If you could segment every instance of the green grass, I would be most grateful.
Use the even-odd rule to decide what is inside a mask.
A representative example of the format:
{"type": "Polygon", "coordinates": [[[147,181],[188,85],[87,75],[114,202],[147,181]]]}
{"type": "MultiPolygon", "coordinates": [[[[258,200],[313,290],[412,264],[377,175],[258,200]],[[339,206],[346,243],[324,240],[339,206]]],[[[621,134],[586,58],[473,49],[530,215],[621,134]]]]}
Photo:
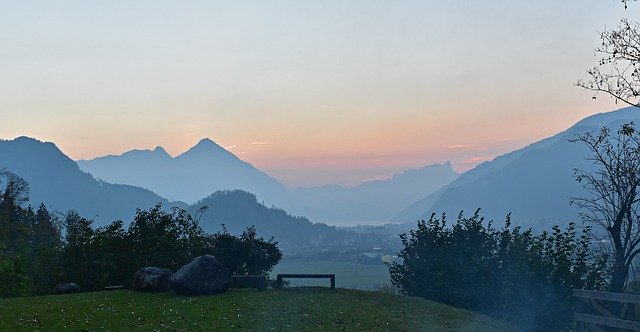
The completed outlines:
{"type": "Polygon", "coordinates": [[[504,330],[506,326],[482,315],[417,298],[390,295],[381,293],[341,289],[334,291],[324,288],[292,288],[280,291],[233,290],[219,295],[195,297],[180,296],[173,293],[142,293],[127,291],[97,292],[66,295],[5,299],[0,299],[0,330],[116,330],[192,330],[222,331],[226,330],[289,331],[313,330],[330,331],[496,331],[504,330]]]}
{"type": "MultiPolygon", "coordinates": [[[[377,290],[379,285],[385,283],[390,283],[388,268],[384,264],[373,265],[344,262],[316,262],[294,261],[289,261],[277,264],[271,274],[274,279],[277,273],[332,273],[336,275],[336,287],[366,290],[377,290]]],[[[322,280],[306,279],[290,279],[291,285],[314,286],[328,285],[329,281],[326,279],[322,280]]]]}

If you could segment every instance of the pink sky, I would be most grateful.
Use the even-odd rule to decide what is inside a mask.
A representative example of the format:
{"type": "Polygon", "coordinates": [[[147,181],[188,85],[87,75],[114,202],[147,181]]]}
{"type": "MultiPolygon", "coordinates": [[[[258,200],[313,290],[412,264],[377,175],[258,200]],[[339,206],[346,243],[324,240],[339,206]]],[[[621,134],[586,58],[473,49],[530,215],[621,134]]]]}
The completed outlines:
{"type": "Polygon", "coordinates": [[[353,185],[369,179],[383,178],[402,170],[450,160],[457,171],[466,171],[478,163],[559,132],[587,115],[616,108],[609,99],[590,100],[591,95],[572,85],[595,61],[592,50],[598,41],[597,31],[614,24],[627,13],[619,4],[598,0],[583,0],[520,2],[501,0],[477,2],[407,1],[392,2],[359,0],[316,2],[284,1],[277,6],[259,2],[161,3],[150,1],[94,3],[70,1],[60,4],[13,2],[0,10],[0,115],[0,139],[26,135],[53,142],[75,160],[161,145],[175,156],[206,136],[292,187],[327,184],[353,185]]]}

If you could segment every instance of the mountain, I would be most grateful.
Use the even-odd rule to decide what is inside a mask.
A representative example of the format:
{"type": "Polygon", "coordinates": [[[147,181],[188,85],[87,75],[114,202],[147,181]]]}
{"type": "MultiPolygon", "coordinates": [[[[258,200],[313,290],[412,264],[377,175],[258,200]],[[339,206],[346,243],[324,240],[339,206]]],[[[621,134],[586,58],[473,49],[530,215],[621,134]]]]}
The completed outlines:
{"type": "Polygon", "coordinates": [[[240,190],[227,190],[216,192],[208,197],[201,200],[188,208],[188,212],[199,220],[201,227],[209,233],[214,233],[222,230],[222,223],[231,234],[239,234],[248,227],[255,225],[258,235],[266,238],[273,237],[279,242],[281,247],[290,250],[296,248],[318,245],[328,248],[337,244],[343,245],[347,242],[351,242],[359,238],[356,233],[320,223],[312,223],[307,218],[293,216],[281,209],[273,207],[267,207],[257,201],[256,196],[248,192],[240,190]]]}
{"type": "Polygon", "coordinates": [[[406,202],[414,201],[431,193],[455,179],[459,174],[452,170],[450,164],[432,165],[417,169],[410,169],[387,180],[371,181],[352,188],[333,186],[302,188],[290,191],[276,180],[247,163],[206,137],[187,151],[174,158],[169,155],[159,146],[152,150],[134,150],[118,155],[111,155],[77,162],[80,168],[98,178],[111,183],[129,184],[149,189],[163,197],[192,203],[217,191],[224,190],[242,190],[255,194],[258,200],[268,206],[277,206],[292,213],[309,217],[312,221],[331,222],[357,222],[366,223],[387,221],[406,206],[406,202]]]}
{"type": "Polygon", "coordinates": [[[415,201],[441,188],[457,178],[459,174],[452,169],[450,163],[430,165],[417,169],[409,169],[386,180],[379,180],[367,182],[352,188],[340,186],[326,186],[295,189],[293,192],[305,207],[305,215],[314,220],[320,221],[360,223],[378,223],[387,221],[404,208],[407,202],[415,201]]]}
{"type": "Polygon", "coordinates": [[[82,215],[94,219],[97,225],[105,224],[117,219],[130,220],[135,214],[136,208],[148,208],[162,202],[165,206],[176,205],[184,206],[184,203],[172,203],[148,190],[138,187],[127,185],[116,185],[97,180],[87,173],[80,170],[77,164],[65,155],[51,142],[46,143],[29,137],[20,137],[13,140],[0,140],[0,169],[5,169],[24,178],[30,184],[30,204],[37,206],[42,202],[60,212],[65,212],[71,209],[75,209],[82,215]]]}
{"type": "Polygon", "coordinates": [[[290,210],[295,210],[294,199],[286,188],[273,178],[255,168],[250,164],[241,160],[234,155],[211,140],[204,138],[187,151],[174,158],[167,154],[165,150],[160,147],[150,150],[133,150],[117,156],[111,155],[90,160],[81,160],[77,162],[80,168],[105,181],[113,183],[129,184],[146,188],[172,200],[177,200],[193,203],[204,197],[209,197],[214,191],[240,189],[254,193],[261,201],[290,210]]]}
{"type": "MultiPolygon", "coordinates": [[[[198,218],[203,229],[211,233],[220,231],[223,223],[232,234],[239,234],[250,225],[255,225],[259,236],[269,237],[274,236],[280,243],[282,248],[289,250],[314,247],[335,249],[340,247],[346,250],[354,246],[372,247],[380,244],[377,240],[361,236],[354,232],[311,222],[306,218],[292,216],[283,210],[260,203],[254,194],[239,190],[230,190],[218,191],[191,205],[180,202],[171,202],[148,190],[135,186],[109,183],[95,178],[84,171],[53,144],[26,137],[20,137],[13,140],[0,140],[0,170],[5,169],[24,178],[30,185],[30,204],[36,206],[42,203],[56,211],[65,212],[72,209],[78,211],[80,215],[94,219],[94,226],[102,226],[120,218],[127,224],[134,218],[137,209],[148,209],[161,202],[167,209],[174,206],[179,206],[198,218]],[[205,210],[200,208],[207,206],[205,210]]],[[[177,159],[191,165],[199,161],[206,162],[226,155],[225,151],[219,151],[220,155],[211,155],[212,142],[204,141],[177,158],[172,158],[161,148],[157,148],[152,151],[136,150],[124,154],[129,164],[118,162],[137,174],[144,175],[144,169],[136,169],[137,162],[157,162],[162,163],[177,159]]],[[[115,159],[106,156],[107,161],[115,159]]]]}
{"type": "Polygon", "coordinates": [[[587,195],[584,189],[573,178],[573,168],[591,171],[595,170],[595,166],[584,158],[590,153],[586,147],[578,143],[568,142],[577,134],[598,130],[604,126],[615,129],[625,123],[632,121],[640,122],[640,109],[630,107],[611,112],[593,115],[580,121],[570,128],[558,134],[484,163],[465,173],[445,187],[412,204],[399,214],[391,219],[395,222],[414,222],[419,219],[427,219],[431,213],[447,213],[450,219],[454,218],[462,209],[471,214],[476,208],[481,208],[485,217],[496,220],[499,226],[508,212],[512,212],[513,224],[540,229],[555,224],[565,224],[570,221],[579,221],[579,212],[576,207],[569,204],[571,196],[587,195]]]}

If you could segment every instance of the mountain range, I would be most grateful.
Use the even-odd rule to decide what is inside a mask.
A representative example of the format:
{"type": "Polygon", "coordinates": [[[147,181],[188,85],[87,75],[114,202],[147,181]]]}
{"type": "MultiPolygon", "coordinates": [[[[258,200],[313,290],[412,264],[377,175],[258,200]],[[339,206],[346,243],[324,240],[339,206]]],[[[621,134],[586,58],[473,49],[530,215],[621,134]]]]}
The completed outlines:
{"type": "MultiPolygon", "coordinates": [[[[250,192],[252,196],[230,195],[256,211],[263,211],[263,221],[259,221],[258,213],[253,214],[252,220],[241,220],[239,211],[233,219],[237,227],[272,220],[267,215],[277,216],[277,220],[298,220],[300,225],[313,221],[377,223],[387,220],[399,223],[428,218],[431,213],[446,213],[453,219],[462,209],[471,214],[476,208],[482,208],[484,217],[500,221],[511,211],[514,224],[537,228],[579,220],[577,209],[569,204],[569,197],[583,195],[583,188],[574,180],[573,169],[594,170],[594,166],[584,158],[589,154],[584,146],[568,141],[577,134],[598,130],[603,126],[614,128],[631,121],[640,121],[640,111],[634,107],[587,117],[561,133],[483,163],[461,175],[452,170],[449,163],[408,170],[385,180],[367,182],[355,187],[329,186],[289,190],[275,180],[208,139],[204,139],[180,156],[172,157],[160,147],[150,150],[133,150],[118,156],[108,156],[75,163],[53,144],[26,137],[0,141],[0,166],[25,178],[31,185],[31,203],[36,205],[42,202],[61,212],[74,208],[83,215],[94,219],[100,225],[117,219],[131,220],[137,208],[146,209],[158,203],[190,209],[203,204],[213,206],[215,202],[202,202],[202,198],[219,200],[228,197],[215,192],[233,192],[237,189],[250,192]],[[299,220],[283,211],[310,218],[299,220]],[[269,205],[284,209],[269,210],[269,205]]],[[[217,213],[206,218],[214,224],[228,222],[217,213]]],[[[236,210],[244,208],[234,202],[236,210]]],[[[225,211],[218,206],[214,211],[225,211]]]]}
{"type": "Polygon", "coordinates": [[[89,174],[80,170],[77,164],[63,153],[51,142],[46,143],[29,137],[20,137],[13,140],[0,140],[0,170],[5,169],[25,179],[30,184],[30,201],[32,205],[36,206],[42,203],[56,211],[63,212],[73,209],[77,210],[81,215],[94,219],[98,225],[119,219],[124,220],[131,220],[135,213],[137,208],[145,209],[153,206],[158,203],[187,207],[183,202],[170,202],[166,199],[144,188],[129,185],[113,184],[98,180],[89,174]]]}
{"type": "Polygon", "coordinates": [[[393,222],[414,222],[420,219],[428,219],[432,213],[440,214],[445,213],[452,219],[462,210],[472,214],[477,208],[482,208],[482,216],[501,222],[510,211],[514,224],[539,229],[555,224],[563,225],[571,221],[579,221],[579,210],[570,203],[570,198],[587,194],[578,182],[574,180],[573,169],[595,171],[595,166],[584,158],[590,153],[583,144],[569,142],[578,134],[598,130],[604,126],[617,130],[622,124],[640,120],[640,110],[630,107],[611,112],[595,114],[582,120],[563,132],[520,149],[500,156],[491,161],[485,162],[470,170],[439,190],[417,201],[392,218],[393,222]]]}
{"type": "Polygon", "coordinates": [[[295,210],[295,200],[287,189],[276,180],[255,168],[250,164],[239,159],[233,154],[206,137],[188,150],[174,158],[169,155],[163,148],[158,146],[153,150],[133,150],[116,156],[112,155],[97,158],[90,160],[81,160],[77,162],[80,168],[98,178],[111,183],[128,184],[147,188],[164,197],[189,203],[193,203],[219,190],[228,190],[241,189],[252,193],[268,205],[273,205],[290,210],[295,210]]]}
{"type": "MultiPolygon", "coordinates": [[[[191,205],[178,201],[170,201],[147,189],[125,184],[113,184],[97,179],[80,169],[77,164],[63,153],[52,142],[43,142],[29,137],[19,137],[13,140],[0,140],[0,170],[7,170],[23,178],[29,183],[30,191],[29,205],[36,206],[43,203],[52,210],[62,214],[74,209],[81,215],[92,219],[96,228],[117,220],[123,220],[126,224],[132,220],[137,209],[148,209],[159,203],[167,210],[175,206],[182,208],[198,218],[203,229],[211,233],[221,231],[221,224],[225,224],[228,230],[234,234],[239,234],[247,227],[255,225],[259,235],[267,237],[275,236],[283,248],[291,249],[305,246],[311,243],[329,245],[336,242],[343,243],[359,236],[352,232],[321,224],[314,224],[305,218],[292,216],[284,211],[273,207],[269,208],[258,202],[256,196],[248,192],[237,190],[217,191],[191,205]]],[[[167,158],[159,148],[154,151],[135,151],[128,154],[129,158],[167,158]]]]}
{"type": "Polygon", "coordinates": [[[294,216],[279,208],[265,206],[259,202],[254,194],[240,190],[225,190],[216,192],[190,206],[187,210],[199,219],[201,227],[207,232],[212,233],[222,231],[222,224],[231,234],[239,234],[249,226],[255,226],[260,236],[268,238],[273,237],[278,241],[281,247],[287,250],[304,247],[314,244],[328,246],[353,241],[357,237],[356,233],[320,223],[312,223],[307,218],[294,216]]]}
{"type": "Polygon", "coordinates": [[[258,200],[268,206],[276,206],[296,215],[303,215],[316,222],[339,223],[379,223],[387,221],[410,202],[417,200],[437,190],[460,175],[452,170],[450,163],[439,165],[432,165],[417,169],[411,169],[387,179],[367,182],[353,188],[334,185],[321,187],[301,188],[290,191],[276,180],[228,151],[209,139],[205,138],[185,152],[173,158],[163,148],[158,146],[153,150],[132,150],[119,155],[111,155],[77,162],[80,168],[98,178],[111,183],[127,184],[143,187],[171,200],[177,200],[193,203],[220,190],[241,190],[253,193],[258,200]]]}
{"type": "Polygon", "coordinates": [[[437,190],[451,182],[460,175],[451,168],[450,161],[443,164],[431,165],[416,169],[410,169],[384,180],[378,180],[366,182],[352,188],[336,185],[318,187],[300,188],[293,190],[294,195],[304,204],[305,215],[313,220],[337,222],[343,224],[380,224],[388,221],[409,203],[415,201],[437,190]]]}

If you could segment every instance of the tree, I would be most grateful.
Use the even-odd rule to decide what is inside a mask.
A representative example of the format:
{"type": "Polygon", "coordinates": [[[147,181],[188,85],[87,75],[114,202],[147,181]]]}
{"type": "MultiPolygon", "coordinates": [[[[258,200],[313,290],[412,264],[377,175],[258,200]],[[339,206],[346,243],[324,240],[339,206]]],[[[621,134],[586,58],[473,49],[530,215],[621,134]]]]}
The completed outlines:
{"type": "Polygon", "coordinates": [[[232,274],[251,275],[262,275],[266,276],[282,258],[282,252],[277,246],[278,243],[272,239],[266,240],[262,237],[258,237],[255,227],[251,226],[245,229],[240,237],[229,234],[225,226],[223,224],[223,231],[209,236],[209,245],[205,252],[213,255],[219,262],[230,270],[232,274]]]}
{"type": "Polygon", "coordinates": [[[75,211],[68,211],[64,217],[64,225],[66,233],[64,239],[63,257],[62,261],[63,279],[64,282],[73,282],[77,283],[84,289],[94,289],[99,287],[98,282],[94,277],[96,269],[95,258],[94,254],[91,249],[94,235],[94,231],[92,228],[92,220],[84,218],[75,211]]]}
{"type": "Polygon", "coordinates": [[[32,292],[36,294],[49,294],[60,280],[62,273],[61,263],[62,245],[58,219],[51,215],[44,204],[41,204],[31,218],[30,226],[31,232],[28,248],[28,269],[31,282],[32,292]]]}
{"type": "Polygon", "coordinates": [[[604,246],[605,250],[611,253],[611,277],[609,290],[613,292],[623,292],[627,283],[630,269],[635,259],[640,253],[640,133],[636,129],[634,123],[624,124],[615,134],[606,126],[597,133],[588,132],[577,136],[571,141],[584,143],[590,151],[588,158],[597,168],[595,172],[590,172],[578,169],[574,170],[576,180],[581,183],[589,195],[578,197],[572,197],[572,203],[583,209],[581,216],[584,222],[597,225],[603,230],[610,245],[604,246]]]}
{"type": "MultiPolygon", "coordinates": [[[[597,94],[604,93],[612,97],[615,101],[638,107],[638,103],[640,96],[640,24],[623,18],[617,28],[612,30],[606,30],[600,33],[601,45],[594,49],[599,58],[596,66],[587,71],[589,78],[585,80],[578,80],[577,85],[595,93],[594,100],[597,94]]],[[[629,3],[637,0],[621,0],[626,9],[629,3]]]]}
{"type": "Polygon", "coordinates": [[[28,252],[30,230],[27,210],[21,207],[28,200],[29,188],[27,182],[17,175],[5,170],[0,170],[0,215],[0,297],[22,296],[28,295],[30,291],[26,257],[28,252]]]}
{"type": "Polygon", "coordinates": [[[16,252],[25,245],[29,233],[26,210],[21,207],[29,200],[29,186],[27,182],[19,176],[6,170],[0,170],[0,185],[2,185],[0,192],[0,244],[4,245],[5,250],[10,253],[16,252]]]}
{"type": "Polygon", "coordinates": [[[0,174],[0,282],[0,297],[39,294],[47,294],[51,292],[61,273],[60,265],[61,245],[60,234],[57,219],[52,216],[42,203],[36,212],[31,206],[24,207],[29,200],[29,186],[27,182],[16,174],[3,170],[0,174]]]}
{"type": "Polygon", "coordinates": [[[175,207],[169,212],[163,211],[161,203],[148,210],[138,210],[135,217],[128,230],[127,235],[130,245],[131,256],[135,258],[135,270],[147,266],[160,266],[175,271],[194,258],[204,245],[204,233],[196,220],[191,217],[185,210],[175,207]]]}

